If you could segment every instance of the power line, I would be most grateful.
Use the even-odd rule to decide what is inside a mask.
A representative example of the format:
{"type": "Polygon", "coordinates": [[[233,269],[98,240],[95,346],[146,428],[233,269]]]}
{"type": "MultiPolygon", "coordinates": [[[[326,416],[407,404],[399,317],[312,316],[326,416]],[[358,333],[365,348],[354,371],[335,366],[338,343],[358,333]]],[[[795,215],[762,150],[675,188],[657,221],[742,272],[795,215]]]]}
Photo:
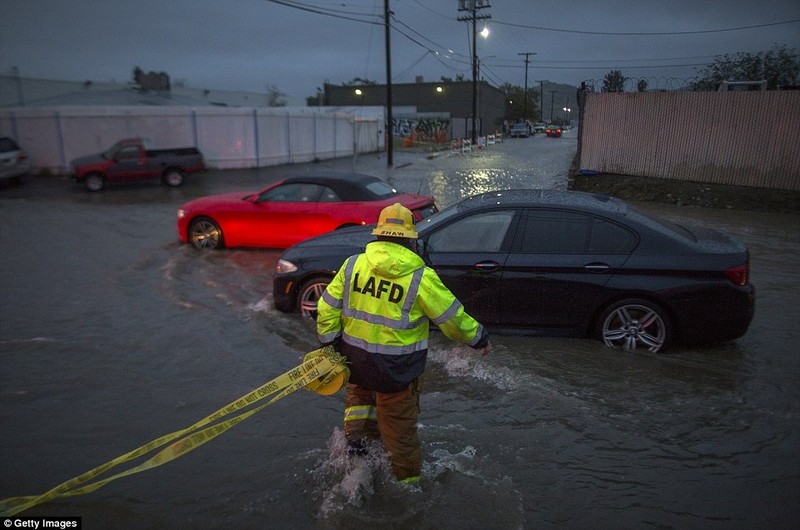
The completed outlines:
{"type": "Polygon", "coordinates": [[[680,35],[703,34],[717,33],[762,28],[796,23],[800,22],[800,19],[785,21],[720,29],[706,30],[680,31],[658,32],[605,32],[597,31],[577,30],[561,28],[553,28],[506,22],[495,20],[494,24],[504,25],[514,27],[544,31],[578,34],[616,36],[659,36],[680,35]]]}
{"type": "MultiPolygon", "coordinates": [[[[468,59],[468,56],[461,54],[450,49],[437,43],[423,35],[410,26],[406,24],[393,15],[392,17],[392,21],[406,28],[410,31],[442,50],[447,50],[445,57],[449,57],[451,55],[457,55],[468,59]]],[[[429,48],[428,48],[431,53],[439,53],[429,48]]],[[[399,31],[396,25],[392,27],[397,31],[399,31]]],[[[409,39],[418,44],[417,40],[409,39]]]]}
{"type": "Polygon", "coordinates": [[[377,18],[374,14],[354,12],[324,8],[311,4],[304,4],[299,2],[295,2],[287,0],[264,0],[268,2],[299,10],[309,12],[320,15],[357,22],[376,25],[384,25],[379,20],[366,20],[362,18],[355,17],[366,17],[369,19],[377,18]]]}

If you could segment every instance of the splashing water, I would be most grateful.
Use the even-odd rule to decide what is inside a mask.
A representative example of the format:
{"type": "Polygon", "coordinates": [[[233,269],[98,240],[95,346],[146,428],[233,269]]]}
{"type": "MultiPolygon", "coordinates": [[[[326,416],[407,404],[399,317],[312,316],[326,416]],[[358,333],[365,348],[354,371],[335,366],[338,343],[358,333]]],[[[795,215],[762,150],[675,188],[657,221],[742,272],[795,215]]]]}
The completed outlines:
{"type": "Polygon", "coordinates": [[[448,347],[439,347],[432,344],[427,358],[434,363],[442,365],[446,373],[452,377],[471,377],[490,385],[500,390],[509,391],[517,390],[522,382],[519,375],[506,366],[497,366],[496,362],[491,362],[491,356],[484,358],[474,349],[467,346],[459,345],[448,347]]]}
{"type": "Polygon", "coordinates": [[[335,428],[327,444],[327,453],[324,459],[312,473],[321,490],[316,493],[321,496],[318,515],[324,519],[343,511],[347,507],[361,507],[376,491],[382,484],[396,482],[390,468],[387,456],[380,442],[372,443],[366,456],[350,457],[347,452],[347,443],[343,430],[335,428]]]}

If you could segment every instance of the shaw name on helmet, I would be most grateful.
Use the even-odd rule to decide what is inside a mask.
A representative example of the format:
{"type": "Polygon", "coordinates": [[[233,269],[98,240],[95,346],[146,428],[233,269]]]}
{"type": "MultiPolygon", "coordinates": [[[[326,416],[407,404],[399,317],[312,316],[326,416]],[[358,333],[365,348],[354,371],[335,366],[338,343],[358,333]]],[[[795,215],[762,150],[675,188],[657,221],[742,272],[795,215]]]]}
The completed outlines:
{"type": "Polygon", "coordinates": [[[399,203],[388,206],[381,211],[376,228],[372,232],[373,235],[389,237],[415,239],[419,236],[415,229],[413,214],[410,210],[399,203]]]}

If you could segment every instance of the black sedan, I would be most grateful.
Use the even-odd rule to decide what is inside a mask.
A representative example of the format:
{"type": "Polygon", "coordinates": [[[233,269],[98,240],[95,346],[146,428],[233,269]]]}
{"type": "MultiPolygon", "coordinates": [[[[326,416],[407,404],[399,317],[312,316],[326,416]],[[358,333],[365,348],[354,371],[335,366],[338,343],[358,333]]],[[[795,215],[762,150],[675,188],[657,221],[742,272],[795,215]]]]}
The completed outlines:
{"type": "MultiPolygon", "coordinates": [[[[518,333],[554,336],[597,336],[609,346],[632,351],[641,348],[657,353],[673,344],[698,344],[734,340],[746,332],[754,313],[754,288],[749,282],[749,250],[722,232],[707,228],[678,225],[649,215],[615,198],[578,192],[542,190],[506,190],[473,196],[418,223],[421,254],[465,306],[468,312],[496,333],[518,333]]],[[[319,296],[346,257],[363,251],[367,243],[374,239],[368,227],[358,227],[316,237],[287,249],[280,258],[274,278],[274,298],[276,309],[313,316],[319,296]]]]}

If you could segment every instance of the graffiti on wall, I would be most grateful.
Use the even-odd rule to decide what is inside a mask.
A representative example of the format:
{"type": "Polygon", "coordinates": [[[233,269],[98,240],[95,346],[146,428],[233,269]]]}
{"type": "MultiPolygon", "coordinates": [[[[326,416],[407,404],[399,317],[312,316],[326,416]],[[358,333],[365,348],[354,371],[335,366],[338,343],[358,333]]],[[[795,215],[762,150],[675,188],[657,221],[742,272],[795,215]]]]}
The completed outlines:
{"type": "Polygon", "coordinates": [[[447,141],[450,124],[450,120],[441,118],[393,118],[392,129],[392,133],[394,137],[410,139],[414,142],[420,142],[443,143],[447,141]]]}

